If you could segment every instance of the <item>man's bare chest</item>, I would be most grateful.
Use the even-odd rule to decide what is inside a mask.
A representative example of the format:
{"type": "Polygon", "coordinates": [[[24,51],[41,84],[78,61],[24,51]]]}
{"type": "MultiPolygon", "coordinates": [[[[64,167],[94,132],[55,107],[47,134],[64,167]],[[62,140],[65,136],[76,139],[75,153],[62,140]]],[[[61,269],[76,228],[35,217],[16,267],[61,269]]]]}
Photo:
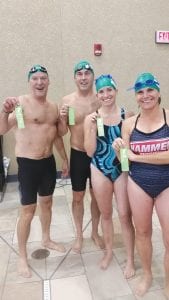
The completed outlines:
{"type": "Polygon", "coordinates": [[[24,111],[24,118],[26,122],[37,124],[56,124],[57,120],[57,114],[51,111],[41,110],[36,109],[32,111],[30,111],[29,109],[24,111]]]}

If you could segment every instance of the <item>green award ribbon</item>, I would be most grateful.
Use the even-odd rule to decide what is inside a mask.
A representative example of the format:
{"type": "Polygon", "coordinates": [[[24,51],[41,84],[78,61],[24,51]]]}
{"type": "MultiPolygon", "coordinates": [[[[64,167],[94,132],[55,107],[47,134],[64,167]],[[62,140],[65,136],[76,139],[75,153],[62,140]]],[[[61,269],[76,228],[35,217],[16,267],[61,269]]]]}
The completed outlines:
{"type": "Polygon", "coordinates": [[[129,171],[129,165],[128,156],[128,152],[127,148],[120,148],[120,153],[121,167],[122,171],[129,171]]]}
{"type": "Polygon", "coordinates": [[[73,107],[69,107],[68,110],[68,119],[69,125],[75,125],[75,111],[73,107]]]}
{"type": "Polygon", "coordinates": [[[17,105],[15,108],[15,111],[17,123],[18,128],[21,129],[25,128],[24,120],[23,115],[23,110],[21,105],[17,105]]]}
{"type": "Polygon", "coordinates": [[[104,130],[103,119],[101,117],[97,117],[97,126],[98,136],[104,136],[104,130]]]}

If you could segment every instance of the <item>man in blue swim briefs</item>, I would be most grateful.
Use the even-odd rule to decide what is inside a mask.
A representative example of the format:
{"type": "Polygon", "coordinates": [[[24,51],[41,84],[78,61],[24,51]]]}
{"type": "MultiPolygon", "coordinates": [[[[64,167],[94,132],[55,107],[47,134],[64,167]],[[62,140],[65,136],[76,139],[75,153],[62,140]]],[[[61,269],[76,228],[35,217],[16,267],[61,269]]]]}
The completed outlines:
{"type": "Polygon", "coordinates": [[[169,200],[168,196],[169,194],[169,110],[165,109],[160,106],[161,101],[160,84],[153,74],[149,73],[142,73],[137,78],[133,88],[135,91],[136,100],[140,110],[139,114],[124,121],[122,128],[122,134],[123,140],[119,138],[114,142],[114,147],[118,153],[120,147],[126,146],[131,150],[127,150],[130,162],[131,160],[128,181],[128,189],[129,199],[136,231],[136,242],[142,265],[143,271],[143,275],[135,291],[138,296],[143,296],[149,289],[152,283],[152,272],[151,268],[152,254],[152,220],[153,208],[155,208],[157,214],[161,225],[162,232],[165,250],[164,260],[165,278],[165,286],[164,293],[169,300],[169,200]]]}
{"type": "MultiPolygon", "coordinates": [[[[88,157],[84,148],[84,120],[87,115],[98,109],[99,104],[93,89],[94,73],[93,68],[88,61],[81,61],[74,66],[74,79],[77,89],[75,92],[64,97],[62,101],[60,112],[60,127],[59,134],[63,135],[66,134],[69,128],[70,134],[70,144],[71,148],[70,163],[70,172],[73,194],[73,199],[72,208],[76,230],[76,239],[73,245],[73,250],[76,252],[80,252],[82,247],[83,239],[83,220],[84,210],[83,199],[85,194],[87,178],[90,178],[90,166],[91,158],[88,157]],[[75,112],[75,125],[68,125],[68,110],[69,106],[73,108],[75,112]]],[[[91,203],[92,231],[91,237],[100,248],[104,248],[103,242],[98,233],[98,227],[100,215],[96,201],[91,187],[90,185],[91,203]]]]}
{"type": "Polygon", "coordinates": [[[37,204],[37,194],[39,194],[40,219],[42,228],[42,245],[47,248],[56,250],[61,252],[65,251],[64,246],[55,242],[50,239],[50,229],[52,209],[52,195],[55,189],[56,177],[56,166],[53,154],[54,143],[63,161],[64,172],[66,176],[68,173],[68,162],[62,138],[57,135],[57,123],[59,112],[56,104],[47,100],[47,94],[49,83],[49,79],[47,69],[39,65],[35,65],[30,70],[28,74],[28,81],[31,94],[17,97],[9,97],[4,101],[2,109],[0,113],[0,134],[4,134],[12,128],[15,136],[16,145],[15,146],[15,153],[17,158],[18,168],[18,176],[21,198],[21,206],[17,229],[19,252],[19,257],[18,271],[21,276],[26,277],[31,277],[31,272],[28,263],[26,245],[29,235],[31,222],[35,212],[37,204]],[[17,113],[17,108],[22,109],[22,114],[17,113]]]}

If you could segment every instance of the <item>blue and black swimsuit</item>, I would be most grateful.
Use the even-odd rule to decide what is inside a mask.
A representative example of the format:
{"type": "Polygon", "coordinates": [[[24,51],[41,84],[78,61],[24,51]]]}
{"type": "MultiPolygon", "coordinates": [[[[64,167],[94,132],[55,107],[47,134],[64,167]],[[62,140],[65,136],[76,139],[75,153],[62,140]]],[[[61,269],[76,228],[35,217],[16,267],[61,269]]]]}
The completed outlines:
{"type": "Polygon", "coordinates": [[[107,177],[112,181],[114,181],[120,176],[122,172],[121,169],[121,165],[112,147],[112,143],[116,138],[121,137],[121,131],[122,121],[125,117],[125,112],[123,108],[121,108],[121,119],[120,123],[114,126],[110,126],[104,125],[104,133],[105,133],[104,137],[101,137],[97,136],[97,145],[96,150],[91,161],[94,166],[98,169],[107,177]]]}
{"type": "MultiPolygon", "coordinates": [[[[164,164],[160,165],[144,163],[135,162],[131,162],[129,174],[133,181],[145,191],[150,197],[154,198],[158,196],[162,191],[169,187],[169,164],[164,164]]],[[[130,137],[130,147],[133,152],[137,154],[142,154],[147,155],[151,153],[155,153],[163,151],[169,151],[169,127],[166,121],[166,114],[163,108],[164,125],[158,129],[153,132],[149,133],[145,133],[137,129],[137,125],[140,115],[136,118],[135,126],[130,137]]]]}

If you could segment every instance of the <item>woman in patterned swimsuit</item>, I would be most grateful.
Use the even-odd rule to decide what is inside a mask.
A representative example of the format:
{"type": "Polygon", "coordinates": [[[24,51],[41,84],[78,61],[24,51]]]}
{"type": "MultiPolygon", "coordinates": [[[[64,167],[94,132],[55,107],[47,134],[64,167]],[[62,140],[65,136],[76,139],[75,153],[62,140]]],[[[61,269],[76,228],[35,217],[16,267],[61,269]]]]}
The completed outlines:
{"type": "Polygon", "coordinates": [[[114,139],[121,136],[121,130],[122,120],[134,114],[131,113],[125,113],[124,109],[119,108],[116,103],[117,86],[115,82],[110,75],[102,75],[96,79],[96,88],[98,100],[101,102],[101,106],[98,112],[93,113],[86,117],[84,126],[85,136],[85,144],[84,144],[87,154],[92,157],[91,172],[92,185],[101,214],[102,228],[105,244],[106,252],[101,261],[100,265],[102,269],[106,269],[112,260],[113,236],[112,211],[112,203],[113,191],[117,202],[118,211],[122,227],[123,236],[126,247],[127,255],[127,263],[124,272],[125,278],[131,278],[134,274],[134,229],[131,217],[131,213],[127,196],[126,183],[126,174],[121,172],[121,166],[112,147],[112,143],[114,139]],[[96,121],[99,115],[102,118],[104,126],[104,136],[98,136],[96,121]]]}
{"type": "Polygon", "coordinates": [[[123,140],[118,138],[113,145],[114,149],[118,152],[120,147],[127,145],[132,150],[129,150],[130,169],[128,181],[128,189],[129,199],[133,216],[134,223],[136,228],[136,239],[138,251],[140,256],[143,270],[143,275],[136,289],[136,294],[141,297],[147,292],[152,282],[151,262],[152,258],[152,244],[151,240],[152,234],[152,220],[153,208],[155,208],[161,225],[165,249],[164,261],[165,277],[165,295],[169,300],[169,195],[169,110],[165,110],[160,107],[161,98],[160,95],[160,87],[156,78],[150,73],[142,73],[137,79],[134,86],[137,102],[140,108],[140,114],[125,120],[122,129],[123,140]]]}

